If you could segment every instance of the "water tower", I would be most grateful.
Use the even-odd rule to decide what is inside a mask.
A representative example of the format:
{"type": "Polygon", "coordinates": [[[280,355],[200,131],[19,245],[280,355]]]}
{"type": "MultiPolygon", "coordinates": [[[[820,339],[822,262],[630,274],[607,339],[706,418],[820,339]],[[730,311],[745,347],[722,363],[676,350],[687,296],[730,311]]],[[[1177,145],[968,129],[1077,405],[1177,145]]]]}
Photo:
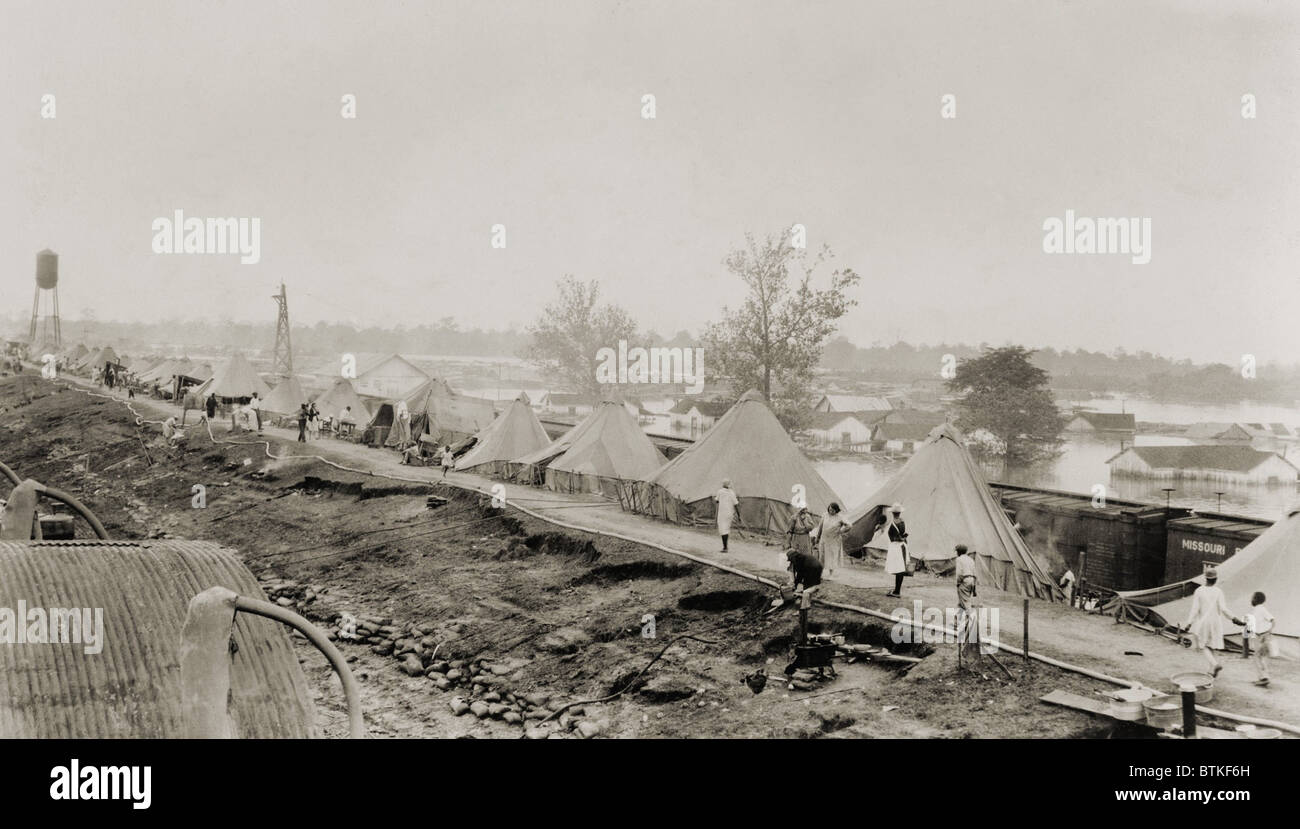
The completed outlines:
{"type": "Polygon", "coordinates": [[[32,346],[58,349],[62,347],[57,288],[58,276],[58,255],[51,250],[45,249],[38,253],[36,259],[36,288],[29,334],[29,340],[32,346]],[[41,331],[38,339],[38,327],[41,331]]]}

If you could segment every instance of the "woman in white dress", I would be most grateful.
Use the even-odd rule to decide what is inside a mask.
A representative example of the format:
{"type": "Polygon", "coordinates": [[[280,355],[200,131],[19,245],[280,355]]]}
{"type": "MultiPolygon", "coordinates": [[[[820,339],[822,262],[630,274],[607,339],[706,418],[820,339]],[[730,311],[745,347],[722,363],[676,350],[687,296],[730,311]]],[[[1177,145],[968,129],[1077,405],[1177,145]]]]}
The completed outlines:
{"type": "Polygon", "coordinates": [[[722,482],[722,486],[713,497],[716,502],[716,515],[717,527],[721,540],[722,546],[721,553],[727,553],[729,536],[732,524],[738,508],[738,498],[732,487],[731,480],[727,479],[722,482]]]}
{"type": "Polygon", "coordinates": [[[1243,624],[1228,611],[1224,594],[1217,586],[1217,571],[1211,568],[1205,572],[1205,584],[1197,588],[1193,594],[1188,619],[1185,627],[1194,638],[1194,647],[1200,649],[1210,666],[1213,677],[1218,675],[1223,668],[1214,655],[1213,650],[1221,650],[1224,646],[1224,630],[1223,621],[1227,619],[1237,625],[1243,624]]]}
{"type": "Polygon", "coordinates": [[[819,523],[812,533],[812,538],[817,547],[817,556],[823,565],[823,578],[829,578],[843,565],[843,543],[844,535],[851,526],[840,517],[842,511],[838,503],[832,502],[828,506],[819,523]]]}

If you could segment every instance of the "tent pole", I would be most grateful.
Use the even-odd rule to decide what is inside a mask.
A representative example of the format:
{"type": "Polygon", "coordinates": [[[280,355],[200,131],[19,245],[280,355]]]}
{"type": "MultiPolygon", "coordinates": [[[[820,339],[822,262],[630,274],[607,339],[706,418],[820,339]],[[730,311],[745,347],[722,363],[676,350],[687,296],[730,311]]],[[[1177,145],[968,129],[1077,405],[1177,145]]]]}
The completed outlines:
{"type": "Polygon", "coordinates": [[[1029,655],[1029,602],[1028,598],[1023,598],[1023,649],[1025,662],[1028,664],[1030,660],[1029,655]]]}

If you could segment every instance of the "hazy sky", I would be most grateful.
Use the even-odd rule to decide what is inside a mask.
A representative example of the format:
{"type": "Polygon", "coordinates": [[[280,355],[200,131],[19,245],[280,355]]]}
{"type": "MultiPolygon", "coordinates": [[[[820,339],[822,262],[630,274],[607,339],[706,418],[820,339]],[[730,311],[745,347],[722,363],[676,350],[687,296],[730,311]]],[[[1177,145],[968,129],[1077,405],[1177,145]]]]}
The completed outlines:
{"type": "Polygon", "coordinates": [[[273,320],[272,292],[283,278],[297,325],[324,319],[411,325],[449,315],[468,328],[531,322],[563,273],[596,279],[648,329],[694,331],[741,291],[720,262],[746,231],[772,232],[798,222],[863,276],[859,307],[841,328],[855,343],[960,341],[1139,350],[1233,363],[1244,353],[1292,363],[1300,353],[1300,24],[1300,3],[1206,0],[866,2],[383,2],[2,2],[0,24],[0,306],[6,314],[30,309],[35,252],[47,246],[61,254],[61,304],[69,317],[93,307],[99,319],[173,316],[273,320]],[[261,263],[242,266],[236,256],[154,255],[150,223],[178,208],[190,216],[260,217],[261,263]],[[1043,221],[1070,209],[1082,216],[1151,218],[1152,262],[1140,267],[1121,255],[1045,255],[1043,221]],[[357,95],[357,119],[339,116],[344,93],[357,95]],[[956,95],[957,118],[940,118],[941,95],[956,95]],[[507,249],[492,249],[489,229],[506,224],[507,249]],[[41,95],[56,95],[57,118],[41,119],[41,95]],[[1258,118],[1241,118],[1244,93],[1257,96],[1258,118]],[[657,118],[640,117],[644,93],[656,95],[657,118]]]}

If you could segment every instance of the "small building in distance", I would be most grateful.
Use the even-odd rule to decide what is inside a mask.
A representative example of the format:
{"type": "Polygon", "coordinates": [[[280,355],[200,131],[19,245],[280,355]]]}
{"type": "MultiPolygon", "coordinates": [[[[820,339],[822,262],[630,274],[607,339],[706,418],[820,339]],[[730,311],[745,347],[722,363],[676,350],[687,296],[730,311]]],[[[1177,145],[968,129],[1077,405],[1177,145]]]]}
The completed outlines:
{"type": "Polygon", "coordinates": [[[1294,484],[1300,479],[1300,469],[1276,453],[1239,445],[1193,445],[1189,446],[1137,446],[1129,448],[1110,458],[1107,462],[1113,475],[1141,477],[1162,480],[1196,480],[1227,484],[1265,485],[1294,484]]]}
{"type": "Polygon", "coordinates": [[[1135,415],[1131,413],[1109,413],[1086,411],[1075,411],[1065,426],[1065,431],[1078,433],[1083,432],[1113,432],[1134,433],[1136,429],[1136,422],[1135,415]]]}
{"type": "Polygon", "coordinates": [[[829,449],[841,449],[847,451],[869,451],[875,425],[882,420],[881,412],[826,412],[818,411],[810,414],[807,418],[807,424],[803,431],[807,440],[812,446],[829,449]]]}
{"type": "Polygon", "coordinates": [[[682,398],[669,411],[670,427],[673,433],[683,433],[693,438],[698,437],[710,428],[734,405],[734,401],[696,399],[692,398],[682,398]]]}
{"type": "Polygon", "coordinates": [[[1249,442],[1253,437],[1251,433],[1239,424],[1233,423],[1207,422],[1200,422],[1189,425],[1184,433],[1185,437],[1192,440],[1249,442]]]}
{"type": "MultiPolygon", "coordinates": [[[[593,412],[600,401],[595,398],[579,393],[547,391],[538,401],[538,407],[546,414],[565,416],[584,417],[593,412]]],[[[639,422],[654,418],[652,413],[645,409],[637,399],[626,397],[612,397],[616,401],[621,403],[631,416],[639,422]]]]}
{"type": "Polygon", "coordinates": [[[824,394],[815,401],[812,407],[815,412],[842,412],[887,411],[894,408],[886,398],[878,396],[862,396],[831,394],[824,394]]]}
{"type": "Polygon", "coordinates": [[[596,402],[588,396],[578,393],[547,391],[539,400],[539,406],[545,413],[580,416],[584,416],[591,413],[596,402]]]}
{"type": "Polygon", "coordinates": [[[892,422],[888,417],[874,427],[872,438],[872,447],[894,452],[913,452],[917,445],[924,442],[935,426],[922,423],[902,423],[892,422]]]}

